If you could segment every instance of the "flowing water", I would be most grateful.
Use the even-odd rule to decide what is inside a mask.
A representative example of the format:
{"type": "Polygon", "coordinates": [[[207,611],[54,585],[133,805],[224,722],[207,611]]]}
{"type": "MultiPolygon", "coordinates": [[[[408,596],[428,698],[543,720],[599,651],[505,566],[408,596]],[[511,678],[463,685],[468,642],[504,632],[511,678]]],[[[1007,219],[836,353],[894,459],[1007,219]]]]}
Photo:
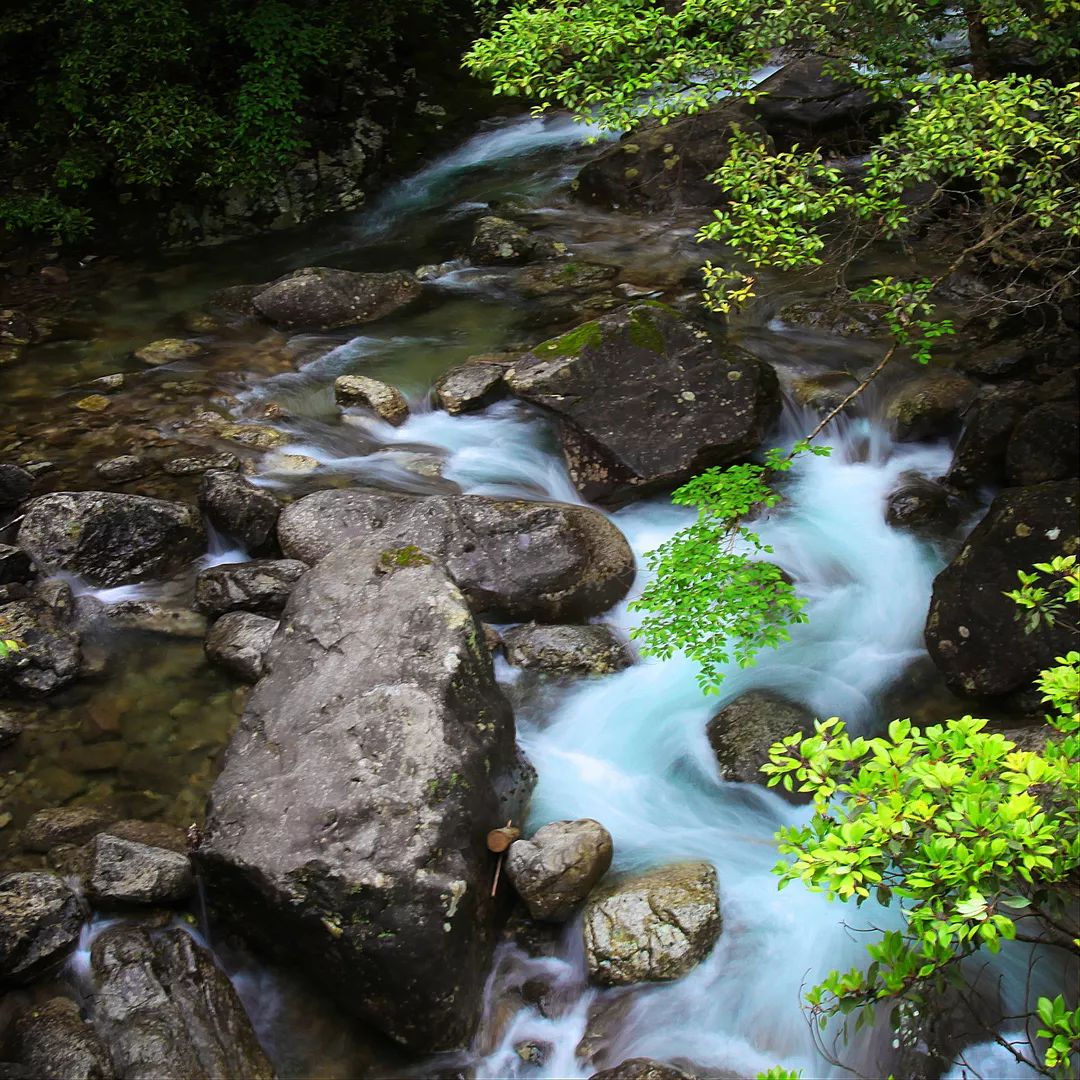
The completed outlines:
{"type": "MultiPolygon", "coordinates": [[[[593,1071],[586,1048],[607,1065],[635,1055],[683,1061],[711,1076],[745,1076],[781,1063],[812,1077],[841,1075],[818,1054],[799,1005],[801,989],[865,957],[858,926],[880,925],[885,913],[828,903],[796,886],[776,891],[774,831],[807,815],[763,788],[722,781],[704,731],[717,707],[753,687],[777,690],[823,716],[839,715],[860,732],[880,731],[896,704],[940,719],[959,705],[926,680],[922,632],[932,581],[947,554],[884,523],[884,501],[907,470],[937,477],[948,467],[950,446],[894,443],[869,399],[866,411],[831,430],[832,457],[802,460],[784,484],[784,503],[757,525],[808,602],[809,621],[750,669],[729,671],[719,698],[703,698],[688,660],[642,660],[622,673],[567,685],[525,678],[502,663],[498,669],[516,706],[519,740],[538,773],[529,826],[560,818],[594,817],[614,836],[616,871],[690,858],[709,860],[718,869],[724,926],[717,948],[694,972],[673,984],[601,992],[586,985],[579,924],[571,924],[553,949],[536,957],[512,942],[499,947],[478,1039],[466,1060],[480,1077],[584,1077],[593,1071]],[[532,1042],[540,1049],[530,1062],[518,1051],[532,1042]],[[545,987],[539,1004],[527,987],[545,987]]],[[[470,354],[518,347],[583,317],[583,310],[520,297],[514,269],[476,270],[454,260],[482,208],[508,204],[579,257],[620,265],[619,281],[652,288],[674,301],[692,295],[703,252],[693,241],[695,219],[637,219],[583,210],[559,192],[590,150],[590,131],[567,121],[522,120],[498,123],[390,191],[367,212],[192,259],[174,257],[119,278],[89,321],[92,332],[30,352],[26,363],[0,370],[0,388],[19,411],[20,436],[50,448],[56,476],[88,488],[87,446],[108,457],[123,428],[83,427],[79,441],[65,441],[63,411],[92,377],[118,370],[139,373],[114,414],[167,440],[185,438],[185,421],[204,403],[282,434],[273,450],[246,454],[255,480],[287,496],[330,485],[369,484],[416,492],[450,490],[577,501],[548,422],[524,406],[504,401],[479,414],[454,418],[428,404],[432,378],[470,354]],[[215,288],[317,262],[370,270],[438,262],[425,308],[366,327],[364,333],[284,337],[248,326],[207,331],[204,359],[143,373],[129,349],[168,330],[215,288]],[[413,416],[400,428],[333,406],[332,378],[353,370],[387,379],[409,396],[413,416]]],[[[112,660],[99,681],[82,683],[36,708],[26,737],[2,758],[4,794],[15,815],[2,844],[33,809],[62,802],[110,800],[126,813],[186,824],[197,817],[245,693],[202,663],[200,642],[153,635],[111,635],[102,646],[112,660]]],[[[284,1075],[364,1076],[406,1067],[388,1049],[371,1056],[352,1042],[348,1024],[289,980],[226,948],[221,954],[284,1075]]],[[[731,330],[741,343],[776,365],[782,380],[828,369],[864,370],[875,349],[868,342],[794,332],[771,318],[782,302],[813,292],[813,282],[767,282],[766,298],[731,330]]],[[[660,497],[613,514],[640,559],[687,521],[687,512],[660,497]]],[[[878,1030],[845,1049],[846,1062],[873,1075],[892,1037],[878,1030]]],[[[98,603],[172,595],[190,588],[190,575],[181,581],[95,594],[98,603]]],[[[807,432],[817,418],[790,405],[773,440],[778,446],[807,432]]],[[[983,1076],[1016,1075],[989,1049],[978,1050],[983,1076]]],[[[624,601],[603,618],[625,634],[635,622],[624,601]]],[[[218,537],[203,563],[244,557],[218,537]]]]}

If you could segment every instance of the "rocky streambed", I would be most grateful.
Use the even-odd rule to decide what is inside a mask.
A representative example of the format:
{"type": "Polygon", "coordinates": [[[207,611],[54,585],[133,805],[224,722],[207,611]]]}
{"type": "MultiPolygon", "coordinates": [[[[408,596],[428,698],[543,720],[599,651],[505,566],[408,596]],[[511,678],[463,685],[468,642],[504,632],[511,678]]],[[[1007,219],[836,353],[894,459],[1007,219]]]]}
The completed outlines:
{"type": "MultiPolygon", "coordinates": [[[[744,1076],[780,1063],[827,1075],[798,1010],[800,983],[862,957],[841,924],[856,917],[796,889],[775,893],[773,831],[807,811],[760,787],[756,770],[772,740],[830,714],[871,732],[898,714],[924,721],[981,709],[1007,730],[1039,724],[1031,677],[1069,645],[1059,626],[1026,635],[1003,594],[1021,568],[1077,548],[1076,374],[1071,337],[1011,316],[989,326],[979,312],[988,284],[954,275],[947,296],[961,333],[930,370],[900,359],[829,431],[834,456],[799,465],[760,530],[809,606],[810,622],[750,671],[731,671],[720,700],[701,697],[689,662],[641,659],[628,637],[645,554],[688,520],[666,494],[683,479],[803,435],[871,369],[884,346],[874,317],[844,309],[822,278],[766,280],[757,306],[725,325],[700,310],[694,230],[732,118],[761,125],[778,143],[825,137],[837,155],[857,154],[873,109],[804,65],[772,77],[782,110],[725,105],[701,119],[595,146],[568,120],[500,122],[393,190],[373,210],[307,231],[138,268],[68,267],[98,283],[54,320],[5,308],[0,433],[0,630],[20,647],[0,660],[0,979],[5,989],[0,1055],[12,1075],[115,1076],[744,1076]],[[502,828],[509,850],[493,854],[486,834],[502,828]]],[[[940,1075],[971,1036],[960,1027],[931,1024],[904,1047],[875,1030],[850,1049],[856,1067],[940,1075]]],[[[909,255],[869,254],[859,272],[898,271],[909,255]]],[[[1023,992],[1006,968],[998,1016],[1023,992]]],[[[937,222],[916,260],[933,267],[937,222]]]]}

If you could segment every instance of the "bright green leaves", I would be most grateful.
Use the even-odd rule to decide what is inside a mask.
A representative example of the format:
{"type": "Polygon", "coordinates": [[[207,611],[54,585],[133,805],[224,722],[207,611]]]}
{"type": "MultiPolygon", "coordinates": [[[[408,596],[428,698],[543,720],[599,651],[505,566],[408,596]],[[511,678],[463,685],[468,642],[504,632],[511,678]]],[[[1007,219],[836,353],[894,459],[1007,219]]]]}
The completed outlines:
{"type": "Polygon", "coordinates": [[[648,565],[654,576],[631,609],[647,613],[632,635],[642,641],[645,653],[667,659],[679,650],[699,665],[698,682],[705,693],[717,693],[726,665],[750,666],[759,650],[790,640],[789,626],[806,621],[804,603],[780,569],[766,558],[773,551],[742,523],[751,513],[777,505],[780,497],[767,483],[772,475],[789,470],[797,453],[828,454],[828,447],[812,447],[804,439],[788,452],[770,450],[763,465],[749,464],[709,469],[673,493],[672,502],[698,508],[698,519],[648,555],[648,565]]]}
{"type": "Polygon", "coordinates": [[[1065,616],[1065,625],[1075,630],[1080,621],[1078,607],[1080,603],[1080,570],[1077,566],[1076,556],[1058,556],[1049,563],[1034,564],[1033,571],[1017,571],[1020,588],[1004,593],[1021,608],[1016,617],[1024,620],[1026,629],[1029,633],[1041,625],[1052,626],[1065,616]]]}
{"type": "MultiPolygon", "coordinates": [[[[1026,916],[1025,935],[1071,923],[1060,889],[1080,868],[1080,718],[1076,712],[1080,654],[1073,651],[1041,675],[1039,685],[1055,712],[1046,719],[1057,732],[1040,753],[1020,749],[1000,733],[987,731],[987,721],[969,716],[920,729],[907,720],[894,720],[879,739],[852,738],[837,718],[816,722],[813,735],[797,733],[774,745],[763,771],[769,782],[812,795],[815,815],[805,825],[783,828],[779,834],[782,861],[776,867],[781,887],[794,879],[833,898],[864,900],[872,896],[886,906],[898,901],[905,929],[886,933],[867,947],[871,962],[866,971],[834,972],[806,996],[809,1006],[822,1021],[891,999],[919,1001],[944,985],[958,961],[984,947],[993,952],[1018,935],[1017,919],[1026,916]]],[[[1044,1062],[1051,1075],[1068,1075],[1070,1055],[1080,1051],[1079,1015],[1060,1003],[1040,1001],[1039,1014],[1051,1045],[1044,1062]]],[[[1080,944],[1036,937],[1080,953],[1080,944]]],[[[1072,569],[1055,560],[1059,571],[1072,569]]]]}

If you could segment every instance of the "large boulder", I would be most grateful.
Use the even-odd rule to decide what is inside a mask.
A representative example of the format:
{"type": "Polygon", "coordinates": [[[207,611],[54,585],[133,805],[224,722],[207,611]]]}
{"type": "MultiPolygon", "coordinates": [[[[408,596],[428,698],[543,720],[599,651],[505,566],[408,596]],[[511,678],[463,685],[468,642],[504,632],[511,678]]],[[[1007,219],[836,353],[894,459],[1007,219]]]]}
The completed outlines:
{"type": "Polygon", "coordinates": [[[665,866],[625,880],[594,892],[585,907],[584,920],[586,960],[590,979],[602,985],[614,986],[646,981],[670,981],[685,975],[710,952],[721,930],[716,871],[709,862],[689,862],[665,866]]]}
{"type": "Polygon", "coordinates": [[[1022,609],[1003,594],[1018,587],[1017,572],[1060,555],[1076,554],[1080,548],[1077,521],[1080,487],[1076,480],[1067,480],[1005,490],[999,495],[954,560],[935,580],[925,633],[929,653],[953,692],[975,695],[1002,695],[1027,688],[1039,671],[1074,646],[1073,632],[1058,620],[1052,627],[1043,623],[1029,633],[1022,609]]]}
{"type": "Polygon", "coordinates": [[[975,398],[975,385],[964,376],[951,370],[940,370],[923,374],[901,385],[892,395],[887,405],[886,414],[898,439],[902,441],[914,441],[948,436],[959,430],[962,418],[975,398]]]}
{"type": "Polygon", "coordinates": [[[113,906],[134,905],[170,905],[180,903],[190,895],[195,887],[190,861],[185,854],[100,832],[90,846],[89,893],[98,904],[113,906]]]}
{"type": "Polygon", "coordinates": [[[529,839],[518,840],[511,845],[506,857],[506,871],[517,892],[525,902],[533,919],[560,922],[567,921],[610,866],[613,854],[612,837],[601,824],[589,818],[571,821],[556,821],[542,827],[529,839]]]}
{"type": "Polygon", "coordinates": [[[6,687],[28,694],[46,694],[58,690],[72,681],[79,675],[82,656],[79,635],[56,609],[34,598],[0,604],[0,637],[15,639],[20,647],[0,655],[0,690],[6,687]]]}
{"type": "Polygon", "coordinates": [[[308,568],[304,562],[292,559],[276,560],[254,560],[249,562],[220,564],[201,571],[196,578],[195,591],[195,607],[212,617],[231,611],[248,611],[274,615],[281,611],[297,581],[308,568]]]}
{"type": "Polygon", "coordinates": [[[882,120],[884,111],[866,92],[826,72],[826,62],[815,56],[793,61],[761,83],[755,103],[727,102],[666,124],[648,120],[588,163],[580,172],[576,186],[578,197],[590,202],[641,210],[667,209],[673,206],[716,206],[725,196],[708,178],[729,158],[733,128],[770,138],[778,149],[817,146],[838,156],[861,152],[882,120]]]}
{"type": "Polygon", "coordinates": [[[298,270],[266,286],[253,296],[251,303],[256,313],[282,329],[328,330],[367,323],[388,315],[416,299],[422,291],[421,283],[412,274],[400,271],[389,273],[360,273],[333,268],[307,267],[298,270]]]}
{"type": "Polygon", "coordinates": [[[44,872],[19,872],[0,877],[0,987],[29,983],[47,974],[60,965],[77,942],[83,920],[83,913],[76,894],[56,875],[44,872]]]}
{"type": "Polygon", "coordinates": [[[1030,396],[1021,390],[995,389],[976,402],[965,416],[965,425],[956,446],[946,479],[947,483],[954,488],[969,490],[1004,485],[1007,453],[1011,433],[1019,420],[1032,406],[1030,396]]]}
{"type": "MultiPolygon", "coordinates": [[[[721,773],[726,780],[764,785],[768,779],[759,770],[769,759],[769,748],[775,743],[795,733],[812,734],[814,729],[814,715],[804,707],[772,692],[754,690],[741,695],[723,707],[709,720],[706,731],[721,773]]],[[[806,802],[808,798],[777,787],[775,791],[796,802],[806,802]]]]}
{"type": "Polygon", "coordinates": [[[281,506],[277,499],[269,492],[255,486],[233,471],[215,470],[204,473],[200,487],[199,502],[212,524],[223,532],[241,542],[247,550],[253,553],[263,552],[271,545],[281,506]]]}
{"type": "Polygon", "coordinates": [[[886,497],[885,520],[890,526],[933,538],[944,538],[953,533],[973,512],[974,504],[939,482],[913,471],[900,474],[898,485],[886,497]]]}
{"type": "Polygon", "coordinates": [[[156,933],[129,924],[106,928],[95,940],[90,953],[94,987],[89,1000],[93,1026],[109,1048],[117,1075],[132,1080],[149,1080],[156,1077],[273,1079],[273,1068],[261,1048],[235,989],[210,955],[185,931],[175,928],[156,933]]]}
{"type": "Polygon", "coordinates": [[[55,997],[26,1009],[17,1018],[14,1027],[16,1052],[19,1063],[27,1069],[30,1076],[51,1080],[111,1080],[116,1075],[108,1051],[92,1027],[83,1020],[77,1003],[69,998],[55,997]]]}
{"type": "Polygon", "coordinates": [[[211,905],[221,918],[271,949],[283,949],[346,1007],[417,1052],[465,1046],[476,1022],[498,925],[490,894],[493,863],[485,843],[486,831],[510,818],[519,819],[530,773],[517,754],[512,712],[496,683],[481,629],[447,572],[413,547],[382,557],[362,544],[338,548],[302,579],[290,599],[267,659],[267,673],[254,690],[212,792],[199,858],[211,905]]]}
{"type": "Polygon", "coordinates": [[[225,614],[212,625],[205,642],[205,651],[208,659],[244,681],[255,683],[265,672],[265,656],[278,627],[277,619],[245,611],[233,611],[225,614]]]}
{"type": "Polygon", "coordinates": [[[1041,404],[1023,413],[1009,437],[1005,458],[1006,478],[1008,484],[1022,486],[1076,477],[1080,460],[1080,421],[1076,400],[1072,400],[1041,404]]]}
{"type": "Polygon", "coordinates": [[[191,506],[129,494],[88,491],[51,493],[32,500],[18,532],[18,545],[30,553],[37,563],[49,572],[66,571],[80,575],[96,587],[116,586],[171,576],[205,551],[206,535],[199,512],[191,506]]]}
{"type": "Polygon", "coordinates": [[[717,346],[706,331],[693,325],[665,305],[647,302],[594,321],[540,345],[514,363],[504,377],[513,394],[548,410],[560,419],[560,438],[574,483],[586,499],[616,506],[640,495],[674,486],[708,467],[736,462],[754,452],[780,413],[779,383],[773,369],[737,346],[717,346]]]}
{"type": "Polygon", "coordinates": [[[368,489],[318,491],[285,507],[278,524],[278,538],[285,555],[313,564],[350,537],[364,539],[378,550],[391,550],[412,544],[443,561],[476,612],[492,612],[506,619],[553,621],[588,617],[601,613],[625,595],[634,577],[634,557],[623,535],[605,516],[587,507],[476,496],[409,496],[368,489]]]}
{"type": "Polygon", "coordinates": [[[632,665],[633,659],[626,646],[614,631],[604,625],[547,625],[531,623],[515,627],[502,635],[507,661],[513,665],[559,675],[608,674],[632,665]]]}

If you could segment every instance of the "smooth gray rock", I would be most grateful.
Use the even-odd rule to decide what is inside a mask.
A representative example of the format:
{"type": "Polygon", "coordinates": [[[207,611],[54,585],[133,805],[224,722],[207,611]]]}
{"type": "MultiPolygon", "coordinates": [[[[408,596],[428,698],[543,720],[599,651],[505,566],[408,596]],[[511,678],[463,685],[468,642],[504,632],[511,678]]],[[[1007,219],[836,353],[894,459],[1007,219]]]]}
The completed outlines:
{"type": "Polygon", "coordinates": [[[707,468],[743,460],[755,450],[780,414],[779,384],[773,369],[737,346],[716,344],[708,333],[663,304],[642,303],[592,322],[535,347],[506,371],[505,380],[512,393],[553,413],[560,421],[560,438],[573,483],[587,500],[617,506],[651,492],[675,486],[707,468]]]}
{"type": "Polygon", "coordinates": [[[128,1080],[158,1080],[162,1078],[272,1080],[274,1072],[257,1039],[235,989],[208,952],[181,929],[169,929],[153,934],[136,926],[124,925],[107,928],[96,938],[90,953],[95,986],[89,1002],[94,1027],[108,1047],[118,1076],[128,1080]]]}
{"type": "Polygon", "coordinates": [[[465,363],[449,370],[436,381],[434,389],[435,396],[442,408],[454,415],[480,410],[505,396],[508,391],[503,379],[504,369],[502,365],[479,363],[465,363]]]}
{"type": "MultiPolygon", "coordinates": [[[[707,734],[722,775],[728,780],[765,786],[768,778],[759,771],[769,759],[769,747],[797,731],[807,734],[813,733],[814,716],[808,709],[773,692],[753,690],[738,697],[721,708],[707,723],[707,734]]],[[[771,789],[794,803],[808,802],[808,796],[786,790],[779,785],[771,789]]]]}
{"type": "Polygon", "coordinates": [[[108,1051],[92,1027],[82,1019],[78,1005],[69,998],[55,997],[26,1009],[17,1018],[14,1027],[18,1059],[37,1080],[112,1080],[116,1076],[108,1051]]]}
{"type": "Polygon", "coordinates": [[[196,579],[195,592],[195,605],[201,611],[211,616],[242,610],[266,614],[275,614],[281,611],[297,581],[308,568],[307,564],[299,560],[285,559],[281,560],[258,560],[242,563],[220,564],[200,572],[196,579]]]}
{"type": "Polygon", "coordinates": [[[571,620],[599,614],[625,595],[634,577],[634,557],[624,537],[606,517],[589,507],[493,498],[484,496],[408,496],[360,488],[316,492],[285,507],[278,524],[278,539],[285,554],[312,564],[349,538],[363,539],[379,551],[414,545],[443,561],[476,612],[493,612],[509,620],[571,620]]]}
{"type": "Polygon", "coordinates": [[[257,313],[275,325],[285,329],[327,330],[371,322],[390,314],[415,300],[423,289],[413,274],[399,271],[390,273],[360,273],[332,268],[308,267],[299,270],[266,286],[253,297],[252,306],[257,313]]]}
{"type": "Polygon", "coordinates": [[[233,471],[215,470],[204,473],[199,494],[200,505],[216,527],[241,542],[248,551],[255,553],[263,552],[271,545],[281,506],[277,499],[268,492],[253,485],[233,471]]]}
{"type": "Polygon", "coordinates": [[[614,986],[646,981],[668,981],[681,977],[698,964],[713,947],[722,927],[714,866],[704,862],[686,862],[663,867],[605,887],[592,894],[585,908],[584,923],[586,958],[590,979],[602,985],[614,986]]]}
{"type": "Polygon", "coordinates": [[[379,380],[357,375],[343,375],[334,380],[334,394],[337,404],[344,407],[357,406],[370,410],[391,425],[400,426],[409,416],[408,404],[403,394],[394,387],[379,380]]]}
{"type": "Polygon", "coordinates": [[[608,674],[631,666],[633,659],[626,645],[612,629],[602,625],[545,625],[532,623],[515,627],[503,633],[502,638],[508,662],[515,666],[561,675],[608,674]]]}
{"type": "Polygon", "coordinates": [[[210,904],[224,922],[304,966],[340,1003],[414,1051],[465,1046],[477,1019],[499,922],[490,892],[494,861],[485,844],[486,831],[510,818],[518,819],[532,773],[517,756],[512,713],[496,682],[481,630],[463,596],[442,568],[414,550],[386,560],[360,545],[340,547],[303,578],[290,598],[267,659],[267,674],[254,689],[211,795],[204,839],[197,853],[210,904]]]}
{"type": "Polygon", "coordinates": [[[190,895],[194,888],[194,879],[190,862],[186,855],[100,832],[91,843],[91,857],[88,890],[93,899],[102,905],[170,905],[180,903],[190,895]]]}
{"type": "Polygon", "coordinates": [[[506,871],[517,892],[525,902],[533,919],[560,922],[568,920],[610,866],[613,853],[612,837],[601,824],[591,819],[555,821],[542,827],[528,839],[520,839],[511,845],[506,857],[506,871]]]}
{"type": "Polygon", "coordinates": [[[265,671],[264,659],[278,626],[277,620],[249,612],[238,611],[227,613],[214,622],[206,639],[205,648],[207,658],[249,683],[257,681],[265,671]]]}
{"type": "Polygon", "coordinates": [[[109,587],[171,576],[205,551],[206,536],[199,513],[194,507],[140,496],[117,493],[88,491],[51,493],[32,500],[18,532],[18,545],[30,553],[39,566],[50,572],[61,570],[79,574],[96,587],[109,587]]]}
{"type": "Polygon", "coordinates": [[[57,875],[35,871],[13,873],[0,878],[0,988],[28,983],[46,975],[60,965],[77,942],[84,916],[75,894],[57,875]]]}

